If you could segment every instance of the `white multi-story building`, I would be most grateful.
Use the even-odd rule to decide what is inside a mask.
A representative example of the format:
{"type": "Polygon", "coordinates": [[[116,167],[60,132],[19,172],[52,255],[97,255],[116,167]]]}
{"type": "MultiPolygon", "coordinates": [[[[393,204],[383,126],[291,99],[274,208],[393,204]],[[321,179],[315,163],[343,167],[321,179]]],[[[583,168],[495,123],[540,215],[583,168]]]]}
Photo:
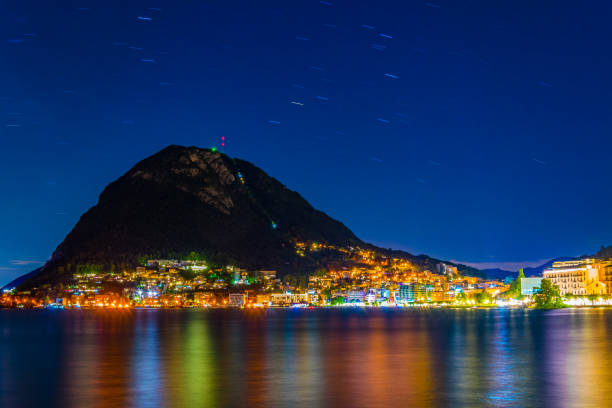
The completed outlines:
{"type": "Polygon", "coordinates": [[[600,281],[600,273],[598,265],[594,259],[589,258],[585,259],[559,262],[554,262],[552,268],[548,269],[543,272],[543,278],[551,280],[553,284],[559,286],[561,295],[571,294],[576,295],[606,294],[606,285],[600,281]]]}

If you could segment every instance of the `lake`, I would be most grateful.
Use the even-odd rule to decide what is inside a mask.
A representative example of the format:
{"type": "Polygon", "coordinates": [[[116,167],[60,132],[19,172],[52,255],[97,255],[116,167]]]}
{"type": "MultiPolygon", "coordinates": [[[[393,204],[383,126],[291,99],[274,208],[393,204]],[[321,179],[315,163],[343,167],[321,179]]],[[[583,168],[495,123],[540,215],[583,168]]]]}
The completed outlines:
{"type": "Polygon", "coordinates": [[[484,310],[336,309],[211,310],[0,310],[0,407],[241,407],[597,407],[612,406],[612,309],[515,310],[499,309],[484,310]]]}

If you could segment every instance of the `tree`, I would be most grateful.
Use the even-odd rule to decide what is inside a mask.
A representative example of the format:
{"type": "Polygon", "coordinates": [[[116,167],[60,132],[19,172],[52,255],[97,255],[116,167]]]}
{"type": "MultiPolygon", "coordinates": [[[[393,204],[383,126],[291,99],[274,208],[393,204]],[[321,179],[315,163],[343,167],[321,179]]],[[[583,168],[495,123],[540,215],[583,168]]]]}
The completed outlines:
{"type": "Polygon", "coordinates": [[[314,273],[313,276],[321,277],[325,277],[327,272],[326,273],[326,269],[322,268],[318,268],[314,273]]]}
{"type": "Polygon", "coordinates": [[[506,292],[506,296],[512,298],[518,298],[521,296],[522,292],[521,279],[526,277],[523,270],[522,267],[519,271],[517,278],[513,280],[508,291],[506,292]]]}
{"type": "Polygon", "coordinates": [[[331,305],[335,305],[334,306],[339,304],[343,304],[347,301],[346,300],[345,298],[340,296],[341,297],[338,297],[332,298],[331,303],[331,305]]]}
{"type": "Polygon", "coordinates": [[[541,283],[540,292],[535,295],[534,296],[535,303],[537,308],[543,308],[547,309],[564,307],[560,292],[560,288],[556,285],[553,284],[551,280],[547,279],[543,279],[541,283]]]}
{"type": "Polygon", "coordinates": [[[332,292],[330,288],[328,288],[321,291],[321,295],[326,299],[330,299],[332,296],[332,292]]]}
{"type": "Polygon", "coordinates": [[[179,274],[183,280],[189,281],[194,279],[196,275],[193,271],[189,270],[181,270],[180,269],[179,274]]]}
{"type": "Polygon", "coordinates": [[[476,296],[476,302],[479,304],[483,304],[487,301],[491,302],[492,298],[486,291],[484,291],[479,293],[476,296]]]}
{"type": "Polygon", "coordinates": [[[186,260],[191,261],[199,261],[200,259],[200,258],[199,254],[194,251],[192,251],[187,255],[186,260]]]}

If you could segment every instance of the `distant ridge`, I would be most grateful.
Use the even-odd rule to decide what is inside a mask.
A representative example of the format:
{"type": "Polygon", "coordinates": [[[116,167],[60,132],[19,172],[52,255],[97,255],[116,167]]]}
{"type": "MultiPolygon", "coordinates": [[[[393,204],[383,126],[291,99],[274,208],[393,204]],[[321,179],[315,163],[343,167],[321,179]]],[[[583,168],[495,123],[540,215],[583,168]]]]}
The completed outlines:
{"type": "Polygon", "coordinates": [[[510,277],[515,278],[518,274],[518,272],[509,271],[498,268],[491,268],[487,269],[480,269],[481,277],[488,279],[500,280],[504,280],[506,277],[510,277]]]}
{"type": "Polygon", "coordinates": [[[7,289],[11,289],[17,287],[27,281],[27,280],[36,276],[40,273],[42,267],[34,270],[30,272],[20,276],[17,278],[11,281],[2,287],[1,286],[0,291],[7,289]]]}
{"type": "MultiPolygon", "coordinates": [[[[587,257],[583,256],[581,257],[561,257],[555,258],[540,265],[536,267],[529,267],[523,268],[524,273],[526,277],[541,276],[544,270],[551,267],[554,262],[567,261],[587,257]]],[[[498,279],[502,280],[507,277],[516,278],[518,275],[518,271],[510,271],[497,268],[490,269],[483,269],[479,272],[489,279],[498,279]]],[[[587,256],[593,256],[592,254],[587,256]]]]}

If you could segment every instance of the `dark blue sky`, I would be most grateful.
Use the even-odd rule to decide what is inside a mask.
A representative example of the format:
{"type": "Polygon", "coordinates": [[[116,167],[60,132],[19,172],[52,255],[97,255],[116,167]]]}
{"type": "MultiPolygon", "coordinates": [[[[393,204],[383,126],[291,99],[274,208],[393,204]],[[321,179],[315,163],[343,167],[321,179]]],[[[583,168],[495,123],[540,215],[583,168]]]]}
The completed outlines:
{"type": "Polygon", "coordinates": [[[587,2],[395,1],[285,1],[279,2],[185,1],[114,1],[6,1],[0,5],[0,187],[0,284],[46,260],[86,209],[94,205],[103,187],[140,160],[169,144],[212,146],[226,135],[228,154],[251,161],[308,199],[314,206],[342,221],[363,239],[384,246],[465,262],[520,263],[595,252],[602,244],[612,244],[611,136],[612,54],[611,2],[587,2]]]}

